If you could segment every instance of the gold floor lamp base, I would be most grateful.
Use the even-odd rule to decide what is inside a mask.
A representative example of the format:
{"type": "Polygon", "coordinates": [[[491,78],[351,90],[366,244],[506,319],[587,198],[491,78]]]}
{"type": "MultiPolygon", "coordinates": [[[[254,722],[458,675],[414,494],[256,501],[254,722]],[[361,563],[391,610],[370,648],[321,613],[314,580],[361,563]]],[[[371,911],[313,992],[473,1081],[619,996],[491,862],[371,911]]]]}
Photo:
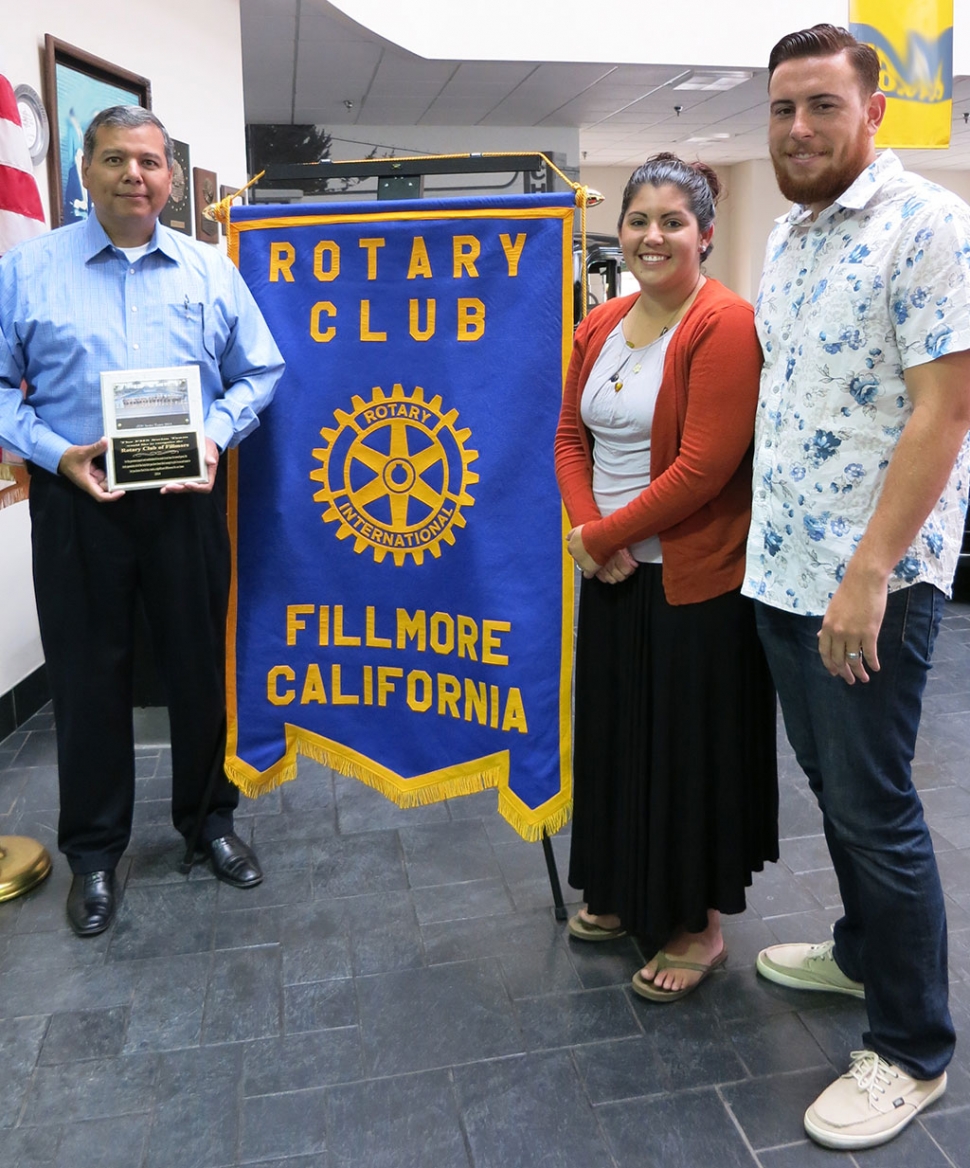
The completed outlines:
{"type": "Polygon", "coordinates": [[[25,894],[38,885],[48,876],[52,867],[50,855],[40,843],[27,837],[13,836],[0,836],[0,902],[10,900],[25,894]]]}

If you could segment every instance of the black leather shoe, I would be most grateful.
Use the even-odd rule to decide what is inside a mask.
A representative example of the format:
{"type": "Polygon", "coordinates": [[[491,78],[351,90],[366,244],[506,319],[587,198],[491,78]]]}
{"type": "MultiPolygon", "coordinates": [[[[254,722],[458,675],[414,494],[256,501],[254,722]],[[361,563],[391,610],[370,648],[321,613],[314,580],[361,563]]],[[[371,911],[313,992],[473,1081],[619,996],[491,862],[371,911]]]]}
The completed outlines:
{"type": "Polygon", "coordinates": [[[116,887],[114,870],[104,870],[74,876],[67,900],[66,909],[69,922],[75,934],[81,937],[93,936],[104,932],[113,921],[116,907],[116,887]]]}
{"type": "Polygon", "coordinates": [[[254,852],[234,832],[205,844],[205,848],[211,860],[212,869],[217,878],[235,887],[248,888],[258,885],[264,877],[258,860],[254,852]]]}

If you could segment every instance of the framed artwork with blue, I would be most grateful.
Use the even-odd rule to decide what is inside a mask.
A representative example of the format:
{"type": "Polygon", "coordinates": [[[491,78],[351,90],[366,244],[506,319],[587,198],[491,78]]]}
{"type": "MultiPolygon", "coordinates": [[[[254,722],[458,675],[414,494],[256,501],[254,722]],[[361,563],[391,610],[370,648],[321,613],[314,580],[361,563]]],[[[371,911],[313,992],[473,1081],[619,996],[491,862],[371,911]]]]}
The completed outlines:
{"type": "Polygon", "coordinates": [[[44,82],[45,100],[53,138],[48,157],[51,226],[55,227],[86,219],[89,212],[87,192],[81,183],[81,164],[84,132],[95,115],[103,109],[115,105],[132,105],[151,109],[151,88],[149,80],[47,34],[45,40],[44,82]]]}

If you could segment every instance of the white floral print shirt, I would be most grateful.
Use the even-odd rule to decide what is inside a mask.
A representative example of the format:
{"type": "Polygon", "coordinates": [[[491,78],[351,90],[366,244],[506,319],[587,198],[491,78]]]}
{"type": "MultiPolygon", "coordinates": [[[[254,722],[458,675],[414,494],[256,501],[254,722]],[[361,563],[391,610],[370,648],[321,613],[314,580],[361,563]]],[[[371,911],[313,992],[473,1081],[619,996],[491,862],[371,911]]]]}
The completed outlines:
{"type": "MultiPolygon", "coordinates": [[[[903,380],[903,370],[970,347],[970,208],[954,194],[904,170],[888,149],[815,221],[801,204],[778,220],[768,242],[765,267],[756,307],[757,327],[765,359],[756,422],[752,519],[743,592],[776,607],[807,615],[823,615],[875,508],[893,451],[913,408],[903,380]]],[[[945,491],[890,579],[890,592],[924,580],[949,593],[961,544],[966,508],[970,445],[966,439],[945,491]]]]}

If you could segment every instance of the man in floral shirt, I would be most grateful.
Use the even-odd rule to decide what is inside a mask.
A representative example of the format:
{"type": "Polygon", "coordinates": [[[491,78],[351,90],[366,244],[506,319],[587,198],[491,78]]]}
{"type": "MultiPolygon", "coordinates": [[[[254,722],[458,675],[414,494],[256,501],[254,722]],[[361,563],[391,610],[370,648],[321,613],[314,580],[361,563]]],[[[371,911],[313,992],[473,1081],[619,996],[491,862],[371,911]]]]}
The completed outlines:
{"type": "Polygon", "coordinates": [[[782,38],[769,61],[769,146],[780,190],[796,204],[771,234],[756,312],[765,360],[755,438],[754,499],[744,592],[757,599],[759,628],[779,694],[789,738],[818,800],[845,911],[828,943],[771,946],[758,956],[758,972],[779,984],[865,998],[869,1027],[848,1071],[821,1094],[804,1115],[807,1134],[827,1147],[862,1148],[888,1141],[944,1090],[955,1036],[947,1005],[947,938],[943,896],[933,850],[911,774],[923,689],[944,602],[959,554],[967,501],[970,406],[970,208],[949,192],[904,171],[891,151],[876,155],[874,137],[885,110],[877,54],[841,29],[823,25],[782,38]]]}

